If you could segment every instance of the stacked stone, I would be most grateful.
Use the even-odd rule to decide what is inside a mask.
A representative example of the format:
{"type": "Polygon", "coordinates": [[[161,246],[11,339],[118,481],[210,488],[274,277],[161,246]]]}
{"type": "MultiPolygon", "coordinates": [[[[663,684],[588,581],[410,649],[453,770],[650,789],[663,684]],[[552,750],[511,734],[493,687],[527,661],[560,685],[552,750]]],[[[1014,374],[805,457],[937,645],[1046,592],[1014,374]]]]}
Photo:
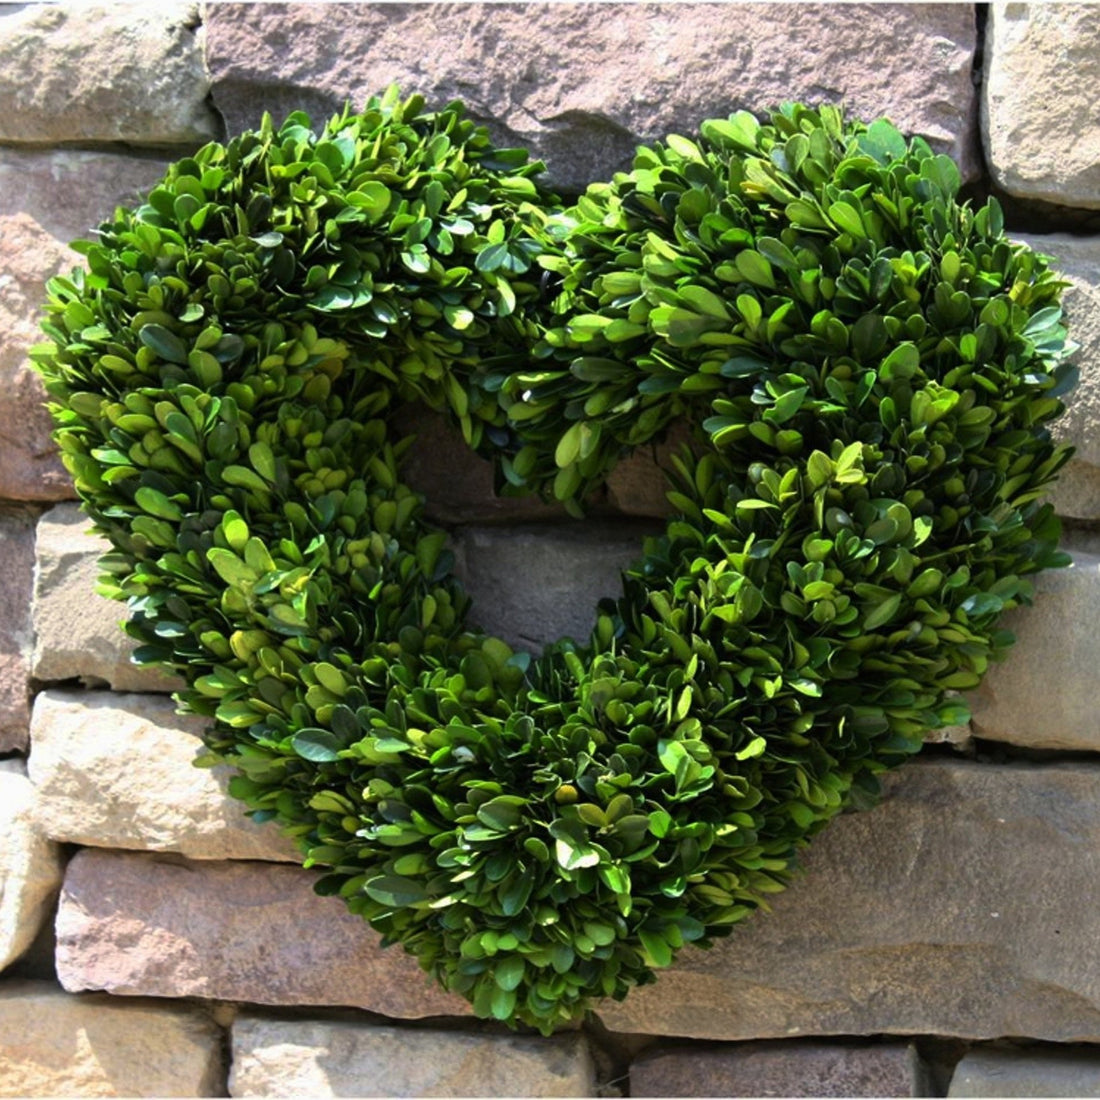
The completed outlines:
{"type": "MultiPolygon", "coordinates": [[[[1100,761],[1100,718],[1092,688],[1100,581],[1100,239],[1085,235],[1100,204],[1100,117],[1093,101],[1100,33],[1086,6],[994,4],[985,26],[972,5],[266,5],[164,1],[91,7],[0,4],[0,584],[0,1095],[665,1095],[1100,1095],[1100,761]],[[116,606],[93,595],[99,541],[88,532],[52,447],[40,387],[27,362],[44,280],[76,260],[65,244],[153,184],[166,164],[211,138],[302,107],[320,117],[393,81],[436,102],[462,97],[503,143],[524,144],[551,162],[555,184],[568,191],[626,165],[633,145],[743,107],[760,110],[784,99],[835,100],[866,119],[883,114],[957,158],[971,183],[996,187],[1031,246],[1054,256],[1072,284],[1066,296],[1083,382],[1058,430],[1079,449],[1053,500],[1068,522],[1073,568],[1042,579],[1035,608],[1011,618],[1020,644],[974,698],[974,723],[890,779],[878,809],[838,820],[809,851],[803,878],[764,915],[706,953],[686,951],[675,967],[580,1030],[546,1040],[480,1023],[335,901],[315,896],[290,844],[242,816],[220,771],[192,768],[199,727],[174,713],[171,680],[131,665],[116,606]]],[[[588,628],[593,606],[664,511],[659,455],[640,455],[618,469],[586,526],[571,525],[555,507],[494,499],[490,470],[429,418],[420,415],[408,472],[452,537],[483,623],[525,649],[588,628]]]]}

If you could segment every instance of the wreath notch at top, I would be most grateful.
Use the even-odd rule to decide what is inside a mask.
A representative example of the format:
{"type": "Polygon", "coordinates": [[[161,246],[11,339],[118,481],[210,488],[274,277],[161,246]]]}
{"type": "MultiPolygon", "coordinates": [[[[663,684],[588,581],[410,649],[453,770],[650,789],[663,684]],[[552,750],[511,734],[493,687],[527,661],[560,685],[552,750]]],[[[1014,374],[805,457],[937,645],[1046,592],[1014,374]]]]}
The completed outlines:
{"type": "Polygon", "coordinates": [[[925,729],[966,719],[958,698],[1013,641],[997,618],[1032,595],[1028,575],[1066,561],[1044,491],[1068,457],[1047,430],[1074,378],[1058,300],[1064,284],[1041,256],[1005,238],[999,206],[960,203],[955,164],[885,122],[847,123],[837,109],[786,104],[763,123],[744,111],[639,151],[633,168],[564,205],[540,186],[525,152],[496,149],[455,103],[434,113],[392,91],[315,132],[301,113],[178,161],[138,208],[118,211],[81,250],[88,268],[50,281],[46,343],[33,351],[52,399],[58,443],[86,509],[115,548],[103,560],[103,591],[128,602],[138,657],[183,675],[182,707],[210,718],[206,759],[236,766],[231,793],[295,838],[319,882],[483,1015],[550,1030],[652,978],[685,945],[724,935],[788,882],[799,848],[838,811],[874,800],[877,775],[918,750],[925,729]],[[409,401],[447,412],[474,450],[495,462],[502,491],[551,494],[575,512],[622,456],[685,420],[694,442],[672,461],[669,524],[625,574],[622,597],[601,602],[588,643],[563,638],[534,660],[468,625],[469,600],[452,575],[445,533],[424,522],[421,498],[401,482],[402,441],[386,426],[390,412],[409,401]]]}

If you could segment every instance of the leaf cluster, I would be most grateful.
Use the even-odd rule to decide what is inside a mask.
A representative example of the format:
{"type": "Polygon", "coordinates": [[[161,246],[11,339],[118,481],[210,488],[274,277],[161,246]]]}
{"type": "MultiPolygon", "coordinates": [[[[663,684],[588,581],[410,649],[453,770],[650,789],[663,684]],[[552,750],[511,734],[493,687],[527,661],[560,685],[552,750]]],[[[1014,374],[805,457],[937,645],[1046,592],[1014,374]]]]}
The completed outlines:
{"type": "Polygon", "coordinates": [[[314,132],[300,113],[179,161],[136,210],[119,210],[84,251],[88,269],[51,281],[45,343],[34,352],[52,398],[59,445],[87,510],[115,547],[103,560],[103,592],[128,603],[139,657],[183,674],[182,706],[210,718],[207,760],[235,765],[232,793],[296,839],[322,893],[334,894],[484,1015],[550,1030],[652,978],[685,945],[724,935],[789,881],[800,847],[838,811],[873,800],[877,775],[918,749],[924,729],[966,719],[956,692],[973,687],[1012,641],[997,617],[1030,597],[1030,574],[1057,563],[1057,521],[1040,496],[1066,458],[1046,430],[1072,380],[1057,299],[1063,285],[1039,256],[1005,239],[995,202],[975,212],[958,202],[955,166],[886,123],[846,123],[836,111],[787,105],[766,124],[743,112],[639,153],[635,166],[562,210],[521,151],[497,150],[455,103],[434,114],[392,92],[314,132]],[[472,447],[496,458],[505,486],[551,493],[575,507],[623,455],[684,417],[696,439],[672,464],[672,519],[625,576],[622,598],[602,604],[587,644],[562,639],[534,661],[472,627],[444,534],[424,522],[422,500],[401,482],[402,441],[386,425],[391,408],[410,399],[450,412],[472,447]]]}

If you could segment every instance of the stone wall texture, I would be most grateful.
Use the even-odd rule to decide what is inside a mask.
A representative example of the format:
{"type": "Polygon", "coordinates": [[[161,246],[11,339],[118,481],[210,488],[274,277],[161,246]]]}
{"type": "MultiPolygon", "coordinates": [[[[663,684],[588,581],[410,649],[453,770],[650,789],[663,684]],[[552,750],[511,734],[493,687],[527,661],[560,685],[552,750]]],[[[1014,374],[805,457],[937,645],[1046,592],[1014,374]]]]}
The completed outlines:
{"type": "Polygon", "coordinates": [[[984,80],[982,106],[984,144],[991,175],[1011,195],[1073,207],[1094,209],[1100,207],[1100,109],[1090,90],[1100,73],[1100,27],[1087,6],[1059,3],[992,3],[986,39],[989,58],[984,80]]]}
{"type": "Polygon", "coordinates": [[[858,113],[890,114],[904,129],[921,133],[958,158],[969,176],[978,172],[976,89],[971,78],[977,28],[969,5],[825,4],[771,5],[692,3],[609,4],[596,13],[586,3],[541,4],[345,5],[338,14],[314,4],[264,5],[212,2],[207,9],[207,54],[215,102],[232,130],[256,124],[265,108],[276,114],[304,104],[323,115],[350,101],[357,105],[392,81],[442,102],[458,97],[504,141],[524,145],[549,163],[555,184],[572,191],[627,165],[637,142],[696,127],[700,119],[742,107],[757,109],[791,99],[843,101],[858,113]]]}
{"type": "MultiPolygon", "coordinates": [[[[1100,1096],[1100,714],[1094,685],[1100,662],[1100,300],[1100,107],[1100,24],[1088,4],[568,3],[341,3],[89,2],[0,3],[0,1096],[1022,1096],[1100,1096]],[[922,759],[890,778],[876,810],[842,817],[808,851],[803,876],[762,915],[707,952],[686,950],[656,984],[606,1004],[579,1029],[547,1038],[480,1021],[334,900],[316,896],[289,840],[249,820],[228,796],[225,771],[193,767],[202,722],[175,714],[171,678],[133,664],[119,606],[93,593],[102,541],[90,532],[52,442],[42,388],[29,363],[46,281],[79,261],[69,244],[151,188],[166,166],[208,140],[298,108],[322,118],[393,83],[437,102],[460,97],[503,143],[528,145],[566,193],[627,165],[635,143],[693,129],[701,118],[798,99],[840,103],[865,119],[884,114],[955,158],[976,195],[1003,198],[1010,233],[1053,258],[1070,283],[1064,299],[1082,379],[1055,434],[1077,451],[1049,498],[1065,522],[1072,567],[1039,578],[1033,604],[1006,619],[1019,644],[969,698],[973,721],[931,737],[922,759]]],[[[595,607],[667,512],[662,467],[681,435],[620,465],[581,525],[543,502],[496,497],[491,472],[437,416],[409,411],[407,475],[447,530],[481,622],[532,652],[560,633],[586,634],[595,607]]]]}

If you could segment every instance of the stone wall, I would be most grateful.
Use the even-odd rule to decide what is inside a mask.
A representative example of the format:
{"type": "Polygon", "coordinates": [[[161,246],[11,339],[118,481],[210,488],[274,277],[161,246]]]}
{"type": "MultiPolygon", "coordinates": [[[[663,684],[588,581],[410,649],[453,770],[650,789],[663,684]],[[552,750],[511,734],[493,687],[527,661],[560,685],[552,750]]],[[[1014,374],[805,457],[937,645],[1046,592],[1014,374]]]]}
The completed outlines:
{"type": "MultiPolygon", "coordinates": [[[[610,1095],[1100,1095],[1100,712],[1094,688],[1100,595],[1100,253],[1100,127],[1100,26],[1087,6],[1048,4],[841,5],[631,4],[278,5],[162,0],[104,6],[0,4],[0,817],[0,1096],[19,1095],[610,1095]],[[1072,284],[1066,298],[1084,380],[1059,431],[1079,449],[1055,495],[1075,565],[1043,580],[1033,610],[1012,616],[1020,645],[975,696],[972,727],[950,731],[893,778],[878,809],[840,819],[811,849],[802,879],[759,918],[707,954],[686,951],[671,972],[573,1032],[546,1039],[479,1023],[335,902],[317,897],[280,836],[250,823],[225,795],[225,775],[192,767],[197,727],[173,713],[170,681],[130,665],[115,606],[92,594],[99,543],[88,532],[51,446],[40,388],[26,361],[45,278],[74,262],[66,244],[153,183],[166,164],[206,140],[301,106],[321,115],[397,80],[437,102],[458,96],[505,141],[525,144],[549,161],[555,183],[568,190],[627,164],[633,144],[717,115],[794,98],[842,102],[863,118],[884,114],[956,157],[976,195],[999,194],[1013,232],[1056,258],[1072,284]]],[[[452,537],[483,622],[526,647],[586,626],[595,597],[611,592],[643,533],[661,524],[662,483],[655,457],[642,454],[618,470],[587,525],[570,524],[555,508],[493,499],[489,471],[438,424],[423,419],[408,469],[452,537]]]]}

